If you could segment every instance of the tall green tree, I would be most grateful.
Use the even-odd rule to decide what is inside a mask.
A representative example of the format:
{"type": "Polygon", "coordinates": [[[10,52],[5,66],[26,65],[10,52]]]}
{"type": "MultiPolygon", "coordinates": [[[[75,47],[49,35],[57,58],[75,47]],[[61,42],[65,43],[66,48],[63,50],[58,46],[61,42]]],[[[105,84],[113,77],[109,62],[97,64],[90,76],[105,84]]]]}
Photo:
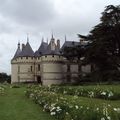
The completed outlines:
{"type": "Polygon", "coordinates": [[[116,79],[115,76],[119,76],[119,72],[118,68],[120,63],[119,61],[120,53],[120,5],[116,6],[111,5],[107,6],[102,14],[102,16],[100,19],[100,23],[93,28],[88,36],[79,35],[79,37],[85,39],[85,40],[89,40],[91,41],[85,55],[85,61],[88,65],[88,63],[93,64],[96,66],[94,72],[95,73],[97,73],[98,78],[101,80],[105,80],[116,79]]]}

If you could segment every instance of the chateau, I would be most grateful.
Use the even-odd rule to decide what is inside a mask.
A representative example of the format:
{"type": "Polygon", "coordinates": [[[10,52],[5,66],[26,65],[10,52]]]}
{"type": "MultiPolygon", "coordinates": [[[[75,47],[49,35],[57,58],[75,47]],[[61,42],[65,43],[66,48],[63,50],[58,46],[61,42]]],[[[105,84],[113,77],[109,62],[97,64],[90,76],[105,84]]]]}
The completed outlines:
{"type": "Polygon", "coordinates": [[[84,45],[84,41],[83,43],[81,42],[65,41],[62,47],[60,47],[60,40],[55,40],[53,36],[52,34],[52,37],[49,43],[42,41],[40,46],[36,52],[33,51],[29,43],[29,41],[28,39],[26,45],[24,44],[23,43],[21,48],[20,43],[18,43],[18,47],[16,52],[14,56],[11,61],[11,66],[12,76],[11,83],[28,82],[37,82],[44,85],[59,84],[69,82],[74,82],[74,78],[81,76],[79,75],[81,74],[85,74],[87,71],[87,73],[91,71],[91,69],[90,65],[82,66],[75,61],[70,62],[63,56],[62,51],[65,47],[71,47],[77,45],[84,45]]]}

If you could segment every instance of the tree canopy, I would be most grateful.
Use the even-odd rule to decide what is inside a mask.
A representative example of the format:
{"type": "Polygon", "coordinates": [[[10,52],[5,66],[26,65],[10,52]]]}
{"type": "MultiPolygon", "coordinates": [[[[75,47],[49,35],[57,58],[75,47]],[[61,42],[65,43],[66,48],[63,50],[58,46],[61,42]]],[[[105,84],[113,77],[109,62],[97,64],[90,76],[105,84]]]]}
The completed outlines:
{"type": "MultiPolygon", "coordinates": [[[[90,40],[91,42],[85,54],[85,60],[87,64],[94,64],[96,67],[97,68],[93,71],[99,73],[97,74],[102,80],[107,79],[105,80],[112,79],[111,75],[113,76],[117,73],[119,73],[118,66],[119,68],[120,61],[119,56],[120,58],[120,5],[116,6],[110,5],[105,8],[104,12],[102,12],[102,16],[100,19],[100,23],[93,28],[87,36],[81,35],[79,33],[79,37],[86,40],[90,40]]],[[[115,79],[114,77],[113,79],[115,79]]]]}

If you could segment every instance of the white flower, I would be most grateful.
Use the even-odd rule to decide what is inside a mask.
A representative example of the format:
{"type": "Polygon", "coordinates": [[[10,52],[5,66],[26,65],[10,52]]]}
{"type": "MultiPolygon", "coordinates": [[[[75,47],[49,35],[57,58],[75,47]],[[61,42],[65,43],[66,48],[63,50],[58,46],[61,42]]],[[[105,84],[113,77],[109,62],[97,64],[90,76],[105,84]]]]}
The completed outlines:
{"type": "Polygon", "coordinates": [[[75,108],[78,109],[79,108],[76,104],[75,108]]]}
{"type": "Polygon", "coordinates": [[[73,108],[72,104],[71,106],[70,104],[69,108],[73,108]]]}
{"type": "Polygon", "coordinates": [[[106,119],[111,120],[111,117],[109,116],[106,117],[108,118],[106,119]]]}
{"type": "Polygon", "coordinates": [[[82,109],[83,107],[84,106],[79,107],[82,109]]]}
{"type": "Polygon", "coordinates": [[[117,111],[117,108],[113,108],[114,111],[117,111]]]}
{"type": "Polygon", "coordinates": [[[59,112],[62,110],[59,106],[57,108],[56,106],[56,111],[59,112]]]}
{"type": "Polygon", "coordinates": [[[70,113],[66,112],[66,116],[67,115],[70,113]]]}
{"type": "Polygon", "coordinates": [[[119,113],[120,113],[120,108],[113,108],[113,110],[119,113]]]}
{"type": "Polygon", "coordinates": [[[87,107],[87,111],[89,108],[90,107],[87,107]]]}
{"type": "Polygon", "coordinates": [[[64,91],[63,94],[66,94],[67,92],[68,91],[64,91]]]}
{"type": "Polygon", "coordinates": [[[57,109],[60,109],[59,105],[58,107],[57,105],[57,109]]]}
{"type": "Polygon", "coordinates": [[[96,108],[97,111],[99,111],[99,108],[96,108]]]}
{"type": "Polygon", "coordinates": [[[112,97],[114,95],[112,91],[110,91],[108,95],[108,97],[112,97]]]}
{"type": "Polygon", "coordinates": [[[95,92],[91,91],[87,94],[89,94],[89,97],[92,97],[90,98],[94,97],[94,93],[95,92]]]}
{"type": "Polygon", "coordinates": [[[105,120],[105,118],[101,118],[101,120],[105,120]]]}
{"type": "Polygon", "coordinates": [[[52,111],[56,109],[56,107],[52,107],[50,111],[52,111]]]}
{"type": "Polygon", "coordinates": [[[74,98],[77,99],[79,97],[75,95],[74,98]]]}
{"type": "Polygon", "coordinates": [[[112,105],[108,104],[108,108],[109,107],[112,105]]]}
{"type": "Polygon", "coordinates": [[[103,91],[101,94],[102,95],[106,95],[107,93],[103,91]]]}
{"type": "Polygon", "coordinates": [[[52,112],[49,114],[54,115],[56,114],[56,112],[52,112]]]}

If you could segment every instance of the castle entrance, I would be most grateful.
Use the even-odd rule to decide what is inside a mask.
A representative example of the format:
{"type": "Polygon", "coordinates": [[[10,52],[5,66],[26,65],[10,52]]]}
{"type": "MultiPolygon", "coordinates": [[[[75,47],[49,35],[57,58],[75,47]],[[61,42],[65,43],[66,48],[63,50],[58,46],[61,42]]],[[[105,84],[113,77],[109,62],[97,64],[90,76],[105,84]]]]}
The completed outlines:
{"type": "Polygon", "coordinates": [[[41,76],[37,76],[37,82],[42,85],[41,76]]]}

